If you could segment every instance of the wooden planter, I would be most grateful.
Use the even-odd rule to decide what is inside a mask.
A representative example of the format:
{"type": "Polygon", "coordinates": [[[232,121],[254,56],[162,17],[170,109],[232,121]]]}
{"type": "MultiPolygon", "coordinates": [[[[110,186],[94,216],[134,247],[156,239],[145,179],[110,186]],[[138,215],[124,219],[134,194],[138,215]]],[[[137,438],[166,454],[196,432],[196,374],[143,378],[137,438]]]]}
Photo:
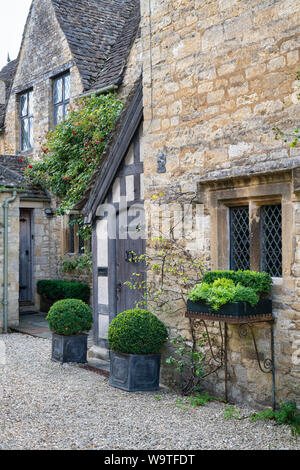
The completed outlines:
{"type": "Polygon", "coordinates": [[[262,298],[253,308],[249,303],[245,302],[235,302],[226,304],[222,306],[217,310],[215,310],[209,305],[204,301],[193,302],[190,300],[187,301],[187,316],[191,316],[195,318],[199,315],[199,316],[204,315],[212,318],[216,317],[227,318],[233,318],[237,319],[250,317],[251,318],[256,317],[258,318],[268,316],[266,317],[272,316],[272,299],[262,298]]]}

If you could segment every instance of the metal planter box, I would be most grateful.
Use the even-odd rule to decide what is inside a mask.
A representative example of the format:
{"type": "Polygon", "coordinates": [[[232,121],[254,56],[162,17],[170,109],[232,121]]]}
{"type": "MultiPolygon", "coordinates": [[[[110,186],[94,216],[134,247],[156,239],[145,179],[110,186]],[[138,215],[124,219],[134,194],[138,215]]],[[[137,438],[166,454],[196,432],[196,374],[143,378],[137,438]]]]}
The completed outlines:
{"type": "Polygon", "coordinates": [[[141,391],[151,391],[159,389],[159,381],[161,356],[160,354],[140,355],[117,353],[113,351],[110,351],[110,375],[109,384],[114,387],[130,392],[141,391]]]}
{"type": "Polygon", "coordinates": [[[64,363],[72,362],[79,363],[87,363],[87,345],[88,335],[86,334],[72,335],[68,336],[60,335],[53,333],[52,338],[52,355],[51,359],[54,361],[64,363]]]}
{"type": "Polygon", "coordinates": [[[214,316],[214,315],[228,317],[235,317],[237,318],[242,317],[266,315],[272,315],[272,300],[270,299],[264,298],[259,300],[257,304],[253,308],[248,302],[235,302],[226,304],[221,306],[219,310],[215,310],[204,301],[193,302],[190,300],[187,301],[187,311],[190,312],[209,315],[214,316]]]}

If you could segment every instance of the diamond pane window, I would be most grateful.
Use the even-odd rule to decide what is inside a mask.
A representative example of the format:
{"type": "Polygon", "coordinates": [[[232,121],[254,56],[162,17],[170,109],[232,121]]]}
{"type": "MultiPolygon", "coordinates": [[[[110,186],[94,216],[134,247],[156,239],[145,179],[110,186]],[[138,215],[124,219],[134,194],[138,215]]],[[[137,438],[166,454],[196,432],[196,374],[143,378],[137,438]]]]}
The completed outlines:
{"type": "Polygon", "coordinates": [[[63,119],[67,116],[69,112],[70,96],[70,75],[69,73],[54,79],[53,84],[53,116],[54,126],[63,121],[63,119]]]}
{"type": "Polygon", "coordinates": [[[25,151],[30,150],[33,146],[33,105],[32,101],[33,95],[31,90],[27,92],[20,95],[20,133],[21,147],[21,151],[25,151]]]}
{"type": "Polygon", "coordinates": [[[273,277],[282,277],[282,221],[281,204],[278,205],[266,205],[261,207],[261,228],[262,270],[268,272],[273,277]]]}
{"type": "Polygon", "coordinates": [[[230,269],[237,270],[242,269],[246,270],[250,269],[250,241],[249,218],[249,210],[248,206],[230,207],[230,269]]]}
{"type": "Polygon", "coordinates": [[[54,100],[54,104],[61,103],[63,99],[63,80],[61,77],[60,79],[56,79],[54,82],[54,94],[53,92],[54,100]]]}

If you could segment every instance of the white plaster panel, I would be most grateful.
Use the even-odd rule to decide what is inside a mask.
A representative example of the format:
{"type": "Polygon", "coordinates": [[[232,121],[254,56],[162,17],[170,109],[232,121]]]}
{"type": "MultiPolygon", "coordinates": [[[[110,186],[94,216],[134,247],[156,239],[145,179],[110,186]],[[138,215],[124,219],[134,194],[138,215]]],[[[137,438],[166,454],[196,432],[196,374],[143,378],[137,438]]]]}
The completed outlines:
{"type": "Polygon", "coordinates": [[[108,305],[108,279],[107,277],[99,276],[98,279],[98,302],[99,304],[108,305]]]}
{"type": "Polygon", "coordinates": [[[107,225],[108,227],[107,219],[102,219],[104,220],[99,220],[97,223],[97,266],[106,267],[108,266],[108,234],[107,225]]]}

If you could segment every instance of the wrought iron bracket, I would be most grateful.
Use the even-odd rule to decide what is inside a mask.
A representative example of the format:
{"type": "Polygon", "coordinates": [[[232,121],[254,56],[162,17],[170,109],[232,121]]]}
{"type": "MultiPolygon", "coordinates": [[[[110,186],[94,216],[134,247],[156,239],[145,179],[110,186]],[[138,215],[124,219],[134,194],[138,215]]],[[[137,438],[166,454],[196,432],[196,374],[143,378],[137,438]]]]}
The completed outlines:
{"type": "Polygon", "coordinates": [[[186,312],[186,317],[189,317],[195,323],[193,324],[203,325],[205,329],[211,354],[216,363],[218,363],[220,367],[224,366],[225,372],[225,401],[228,401],[228,324],[239,324],[239,335],[241,339],[246,338],[250,332],[259,369],[263,373],[272,373],[272,405],[274,410],[276,407],[275,370],[274,349],[274,318],[270,315],[261,315],[260,318],[256,317],[246,318],[221,317],[220,315],[215,317],[200,313],[186,312]],[[254,329],[254,324],[264,323],[262,322],[269,323],[271,330],[271,339],[270,343],[271,357],[261,361],[254,329]],[[221,337],[221,347],[218,357],[214,355],[211,337],[209,330],[206,324],[208,320],[216,322],[218,320],[221,337]],[[224,323],[224,335],[223,337],[221,323],[224,323]]]}

